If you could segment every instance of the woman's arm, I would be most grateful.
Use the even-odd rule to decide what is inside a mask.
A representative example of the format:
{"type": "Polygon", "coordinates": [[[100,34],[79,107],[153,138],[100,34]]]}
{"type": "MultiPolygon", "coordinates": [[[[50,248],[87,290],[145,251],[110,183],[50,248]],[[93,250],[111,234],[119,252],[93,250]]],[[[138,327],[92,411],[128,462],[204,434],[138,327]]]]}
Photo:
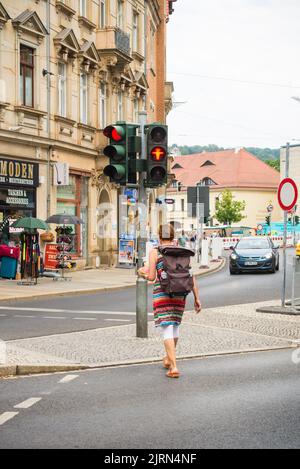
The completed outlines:
{"type": "Polygon", "coordinates": [[[193,276],[193,285],[194,303],[196,313],[199,313],[201,310],[201,304],[199,296],[199,290],[196,281],[195,276],[193,276]]]}
{"type": "Polygon", "coordinates": [[[156,278],[157,272],[156,274],[157,254],[157,250],[153,248],[150,252],[149,257],[149,262],[146,270],[143,266],[140,270],[139,268],[138,275],[142,276],[148,280],[153,282],[156,278]]]}

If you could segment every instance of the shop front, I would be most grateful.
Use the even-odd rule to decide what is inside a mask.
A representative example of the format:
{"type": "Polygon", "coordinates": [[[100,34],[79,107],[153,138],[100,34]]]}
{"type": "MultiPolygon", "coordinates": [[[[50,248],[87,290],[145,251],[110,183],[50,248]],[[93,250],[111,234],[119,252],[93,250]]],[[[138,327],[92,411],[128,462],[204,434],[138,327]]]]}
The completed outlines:
{"type": "Polygon", "coordinates": [[[19,230],[12,228],[12,224],[15,220],[23,217],[36,216],[36,191],[39,184],[39,165],[36,163],[27,162],[16,160],[11,160],[0,157],[0,244],[15,243],[19,241],[19,230]]]}

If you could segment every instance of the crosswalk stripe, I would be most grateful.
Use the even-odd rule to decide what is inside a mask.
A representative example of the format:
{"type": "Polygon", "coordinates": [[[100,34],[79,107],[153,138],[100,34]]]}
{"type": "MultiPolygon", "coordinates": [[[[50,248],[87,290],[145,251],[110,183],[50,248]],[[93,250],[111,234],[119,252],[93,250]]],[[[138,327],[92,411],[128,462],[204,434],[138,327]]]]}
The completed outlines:
{"type": "Polygon", "coordinates": [[[0,415],[0,426],[2,425],[13,418],[20,413],[18,412],[6,412],[0,415]]]}
{"type": "Polygon", "coordinates": [[[21,409],[27,409],[31,407],[42,399],[43,398],[30,398],[24,401],[19,404],[15,405],[14,408],[21,409]]]}

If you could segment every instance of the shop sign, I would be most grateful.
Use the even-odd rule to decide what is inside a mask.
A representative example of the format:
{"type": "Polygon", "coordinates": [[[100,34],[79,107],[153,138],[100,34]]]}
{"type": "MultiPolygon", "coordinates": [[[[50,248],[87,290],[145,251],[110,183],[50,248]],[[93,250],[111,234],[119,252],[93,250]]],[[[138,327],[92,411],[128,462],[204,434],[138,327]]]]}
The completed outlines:
{"type": "Polygon", "coordinates": [[[34,207],[34,191],[31,189],[18,189],[0,188],[0,205],[2,206],[32,208],[34,207]]]}
{"type": "Polygon", "coordinates": [[[59,254],[57,248],[57,244],[47,244],[45,245],[44,258],[44,268],[47,269],[57,269],[57,255],[59,254]]]}
{"type": "Polygon", "coordinates": [[[0,157],[0,184],[10,185],[17,186],[22,186],[37,187],[39,184],[39,165],[35,163],[26,162],[22,161],[5,159],[0,157]]]}

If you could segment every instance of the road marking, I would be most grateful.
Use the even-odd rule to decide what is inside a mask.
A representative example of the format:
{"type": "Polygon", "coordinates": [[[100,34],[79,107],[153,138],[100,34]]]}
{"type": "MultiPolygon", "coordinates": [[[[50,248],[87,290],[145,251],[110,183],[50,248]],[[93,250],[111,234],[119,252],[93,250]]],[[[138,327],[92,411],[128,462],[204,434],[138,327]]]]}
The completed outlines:
{"type": "Polygon", "coordinates": [[[71,318],[76,320],[91,321],[95,321],[99,318],[87,318],[73,317],[75,318],[71,318]]]}
{"type": "Polygon", "coordinates": [[[1,415],[0,416],[0,426],[2,425],[13,418],[20,413],[18,412],[6,412],[1,415]]]}
{"type": "Polygon", "coordinates": [[[111,319],[107,318],[103,320],[105,321],[109,321],[124,322],[129,322],[132,320],[128,319],[121,319],[109,318],[111,319]]]}
{"type": "Polygon", "coordinates": [[[43,319],[66,319],[66,317],[62,317],[53,316],[49,317],[43,317],[43,319]]]}
{"type": "Polygon", "coordinates": [[[4,314],[0,314],[0,317],[6,317],[8,315],[4,314]]]}
{"type": "Polygon", "coordinates": [[[21,311],[40,312],[53,313],[72,314],[72,315],[80,313],[80,314],[97,315],[134,315],[137,313],[133,312],[129,312],[111,311],[92,311],[70,310],[46,309],[44,308],[32,308],[14,307],[0,306],[0,310],[15,311],[21,311]]]}
{"type": "Polygon", "coordinates": [[[43,398],[30,398],[24,401],[19,404],[15,405],[14,408],[23,409],[27,409],[31,407],[42,399],[43,398]]]}
{"type": "Polygon", "coordinates": [[[21,318],[36,318],[36,316],[22,315],[14,315],[14,317],[21,318]]]}
{"type": "Polygon", "coordinates": [[[59,383],[67,383],[77,378],[80,375],[68,375],[66,376],[59,381],[59,383]]]}

